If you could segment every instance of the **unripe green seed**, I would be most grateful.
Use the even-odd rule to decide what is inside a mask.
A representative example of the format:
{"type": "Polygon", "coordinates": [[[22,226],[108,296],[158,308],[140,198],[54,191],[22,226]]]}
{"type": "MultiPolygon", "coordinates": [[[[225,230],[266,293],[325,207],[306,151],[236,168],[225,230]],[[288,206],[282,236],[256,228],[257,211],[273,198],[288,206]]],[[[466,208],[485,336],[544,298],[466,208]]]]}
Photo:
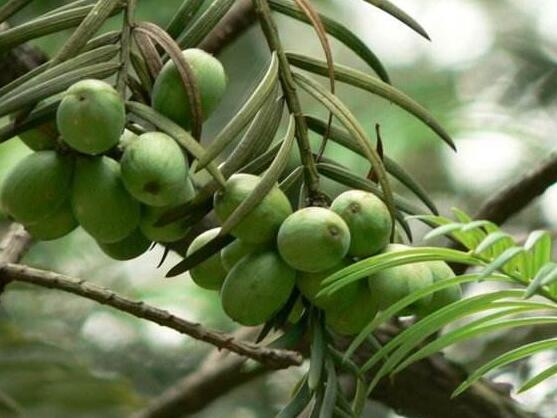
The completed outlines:
{"type": "MultiPolygon", "coordinates": [[[[227,273],[221,261],[220,252],[218,252],[189,271],[192,280],[199,286],[209,290],[219,290],[224,282],[227,273]]],[[[193,240],[186,254],[188,256],[194,253],[216,237],[220,233],[220,228],[214,228],[201,234],[193,240]]]]}
{"type": "Polygon", "coordinates": [[[290,266],[300,271],[312,273],[324,271],[338,265],[347,254],[350,244],[350,233],[348,227],[341,217],[328,209],[317,207],[309,207],[300,210],[289,216],[280,227],[277,240],[278,248],[281,256],[290,266]]]}
{"type": "Polygon", "coordinates": [[[71,147],[78,151],[86,154],[95,155],[103,153],[117,145],[124,130],[126,119],[124,101],[113,87],[107,83],[99,80],[85,80],[76,83],[67,90],[61,102],[57,112],[57,124],[64,141],[71,147]]]}

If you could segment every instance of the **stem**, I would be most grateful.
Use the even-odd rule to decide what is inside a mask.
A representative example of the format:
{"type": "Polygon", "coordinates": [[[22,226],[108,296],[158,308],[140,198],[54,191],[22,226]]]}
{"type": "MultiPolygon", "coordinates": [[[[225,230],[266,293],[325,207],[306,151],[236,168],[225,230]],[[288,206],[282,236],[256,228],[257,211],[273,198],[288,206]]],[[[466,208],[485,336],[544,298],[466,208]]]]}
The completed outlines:
{"type": "Polygon", "coordinates": [[[166,311],[139,301],[131,300],[93,283],[51,272],[32,268],[17,264],[8,263],[0,267],[0,274],[8,280],[23,282],[52,289],[56,289],[92,300],[104,305],[109,306],[138,318],[144,319],[175,330],[196,339],[210,344],[221,349],[226,349],[239,355],[253,359],[272,369],[278,369],[301,364],[302,360],[301,354],[292,351],[275,349],[256,345],[248,342],[238,341],[231,336],[227,334],[207,329],[200,325],[178,317],[166,311]]]}
{"type": "Polygon", "coordinates": [[[296,124],[296,136],[302,164],[304,168],[305,185],[308,191],[308,197],[310,205],[323,205],[324,199],[322,194],[319,190],[319,175],[315,163],[309,139],[307,125],[305,120],[288,61],[281,43],[277,28],[271,14],[271,10],[266,0],[253,0],[255,9],[257,14],[263,31],[270,49],[276,52],[279,59],[279,63],[280,79],[282,87],[290,113],[294,116],[296,124]]]}
{"type": "Polygon", "coordinates": [[[131,32],[135,22],[135,9],[137,4],[137,0],[128,0],[127,6],[124,12],[124,17],[121,41],[121,53],[120,57],[121,67],[117,75],[116,87],[121,96],[125,99],[126,88],[128,81],[128,72],[130,65],[131,37],[131,32]]]}

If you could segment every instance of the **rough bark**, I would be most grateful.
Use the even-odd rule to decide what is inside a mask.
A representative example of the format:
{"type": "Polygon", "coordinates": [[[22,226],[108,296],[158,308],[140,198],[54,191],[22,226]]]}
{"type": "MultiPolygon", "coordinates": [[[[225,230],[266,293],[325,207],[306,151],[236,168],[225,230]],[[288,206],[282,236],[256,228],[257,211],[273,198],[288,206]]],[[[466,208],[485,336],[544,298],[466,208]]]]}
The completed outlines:
{"type": "Polygon", "coordinates": [[[475,216],[476,219],[489,220],[497,224],[502,224],[526,207],[536,198],[542,194],[550,187],[557,182],[557,153],[553,153],[549,158],[523,176],[506,186],[499,192],[485,202],[475,216]]]}
{"type": "MultiPolygon", "coordinates": [[[[466,377],[466,372],[459,366],[449,361],[440,354],[436,354],[405,369],[392,380],[383,379],[372,394],[370,398],[384,404],[403,415],[419,418],[446,418],[450,412],[451,418],[540,418],[537,414],[524,411],[509,395],[509,388],[505,385],[500,385],[484,380],[474,385],[466,392],[455,399],[451,399],[451,394],[466,377]]],[[[196,372],[178,382],[152,401],[147,408],[138,412],[131,418],[179,418],[191,415],[203,409],[216,399],[228,393],[233,389],[253,380],[268,371],[262,368],[246,370],[241,367],[245,361],[235,356],[224,361],[215,356],[216,352],[207,358],[202,367],[196,372]]],[[[373,347],[364,344],[356,353],[354,359],[362,363],[369,359],[373,352],[373,347]]],[[[395,326],[383,327],[378,336],[384,343],[399,331],[395,326]]],[[[338,348],[346,347],[348,340],[337,340],[338,348]]]]}

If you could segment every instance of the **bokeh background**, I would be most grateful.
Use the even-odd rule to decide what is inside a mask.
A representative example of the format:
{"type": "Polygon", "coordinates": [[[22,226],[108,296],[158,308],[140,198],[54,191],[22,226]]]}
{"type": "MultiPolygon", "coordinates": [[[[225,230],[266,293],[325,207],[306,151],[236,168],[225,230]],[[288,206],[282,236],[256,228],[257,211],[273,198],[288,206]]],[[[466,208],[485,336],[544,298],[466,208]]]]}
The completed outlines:
{"type": "MultiPolygon", "coordinates": [[[[390,72],[393,84],[426,106],[444,125],[456,141],[459,152],[455,154],[415,119],[387,102],[340,84],[338,94],[350,107],[373,138],[376,123],[381,125],[386,154],[399,162],[422,183],[445,215],[455,206],[471,213],[488,197],[541,162],[557,145],[557,0],[397,0],[397,4],[419,20],[432,36],[429,43],[390,17],[360,0],[313,0],[322,12],[347,24],[376,52],[390,72]]],[[[18,402],[30,418],[95,417],[121,417],[139,407],[197,367],[210,348],[177,333],[64,294],[15,284],[3,295],[0,331],[0,395],[6,394],[18,402]]],[[[114,262],[102,254],[90,237],[78,230],[61,240],[34,245],[23,262],[84,278],[215,328],[232,331],[236,326],[224,316],[216,294],[196,288],[186,275],[166,280],[163,275],[179,258],[171,254],[160,269],[156,267],[163,255],[160,247],[129,263],[114,262]]],[[[227,96],[204,130],[207,142],[241,105],[264,70],[269,55],[258,27],[254,27],[219,55],[231,80],[227,96]]],[[[286,371],[267,376],[248,384],[217,401],[195,417],[268,418],[287,400],[300,371],[286,371]]],[[[496,353],[530,339],[539,330],[526,330],[493,336],[450,351],[448,355],[466,366],[475,366],[496,353]]],[[[520,237],[535,228],[557,230],[557,185],[508,223],[505,229],[520,237]]],[[[320,46],[311,28],[283,17],[277,17],[286,48],[321,57],[320,46]]],[[[551,417],[557,408],[556,381],[550,381],[518,399],[531,409],[551,417]]],[[[139,0],[139,17],[165,25],[180,2],[176,0],[139,0]]],[[[10,167],[30,151],[16,139],[0,145],[0,183],[10,167]]],[[[510,383],[540,370],[557,357],[549,355],[493,377],[510,383]]],[[[326,151],[357,172],[366,172],[366,161],[333,144],[326,151]]],[[[16,24],[64,3],[58,0],[35,1],[10,23],[16,24]]],[[[352,53],[333,40],[335,60],[368,71],[352,53]]],[[[68,32],[38,39],[33,43],[51,54],[67,38],[68,32]]],[[[375,417],[395,417],[395,413],[376,405],[368,406],[375,417]]],[[[307,113],[326,115],[311,99],[303,99],[307,113]]],[[[341,190],[339,186],[327,181],[323,186],[333,195],[341,190]]],[[[418,245],[426,229],[414,223],[418,245]]],[[[117,28],[119,20],[111,20],[106,28],[117,28]]]]}

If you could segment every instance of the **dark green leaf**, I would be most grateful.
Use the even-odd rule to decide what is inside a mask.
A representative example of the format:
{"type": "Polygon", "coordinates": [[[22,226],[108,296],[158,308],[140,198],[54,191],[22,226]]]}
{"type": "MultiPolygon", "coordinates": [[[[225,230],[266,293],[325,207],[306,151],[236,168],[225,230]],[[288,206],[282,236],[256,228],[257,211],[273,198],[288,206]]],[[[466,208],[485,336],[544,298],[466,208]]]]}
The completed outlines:
{"type": "MultiPolygon", "coordinates": [[[[338,22],[326,16],[320,14],[321,21],[327,32],[348,47],[369,65],[384,82],[391,83],[386,69],[376,55],[369,49],[367,45],[350,30],[338,22]]],[[[286,0],[271,0],[269,3],[272,9],[279,12],[301,21],[308,22],[309,20],[306,15],[296,8],[292,1],[286,0]]]]}
{"type": "MultiPolygon", "coordinates": [[[[345,66],[337,64],[335,67],[335,78],[340,81],[370,92],[388,100],[412,114],[421,120],[435,132],[445,142],[452,148],[456,149],[454,143],[449,135],[444,129],[430,114],[423,106],[419,104],[402,92],[388,84],[380,80],[361,72],[345,66]]],[[[321,75],[327,75],[327,66],[323,61],[303,55],[294,53],[287,53],[288,59],[291,64],[302,69],[321,75]]]]}

